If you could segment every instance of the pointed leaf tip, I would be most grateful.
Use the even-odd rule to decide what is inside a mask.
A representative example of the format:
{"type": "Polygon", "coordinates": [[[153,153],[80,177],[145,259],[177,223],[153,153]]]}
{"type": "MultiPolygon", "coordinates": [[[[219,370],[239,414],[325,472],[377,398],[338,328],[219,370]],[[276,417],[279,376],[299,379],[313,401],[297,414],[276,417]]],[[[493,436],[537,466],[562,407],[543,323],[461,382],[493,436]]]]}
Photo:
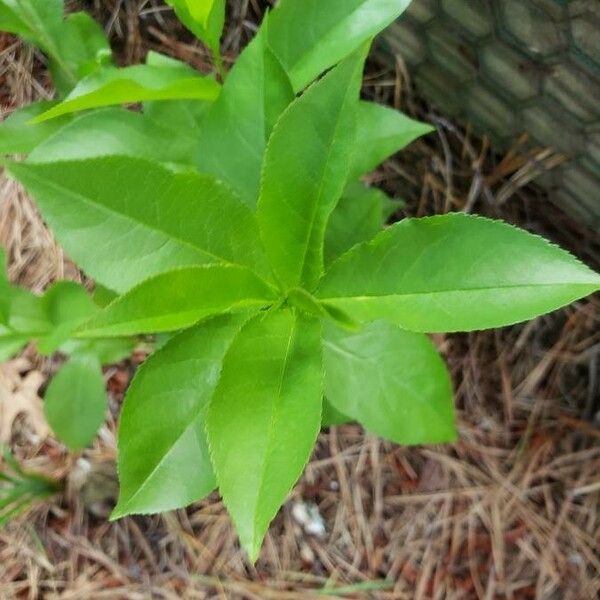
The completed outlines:
{"type": "Polygon", "coordinates": [[[238,335],[225,359],[219,385],[208,411],[207,428],[212,461],[223,500],[235,524],[241,543],[253,562],[258,559],[261,544],[270,523],[299,477],[311,454],[321,423],[322,377],[320,342],[320,324],[317,319],[300,317],[289,310],[278,310],[256,317],[238,335]],[[240,373],[252,373],[252,379],[240,379],[240,373]]]}

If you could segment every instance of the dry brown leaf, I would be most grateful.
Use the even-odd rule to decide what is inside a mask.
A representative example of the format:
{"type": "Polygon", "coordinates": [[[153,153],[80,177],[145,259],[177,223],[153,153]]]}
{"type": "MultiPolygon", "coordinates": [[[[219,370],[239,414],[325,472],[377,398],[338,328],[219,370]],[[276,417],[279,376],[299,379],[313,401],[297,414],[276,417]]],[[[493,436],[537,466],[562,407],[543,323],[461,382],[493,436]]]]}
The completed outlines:
{"type": "Polygon", "coordinates": [[[38,396],[38,391],[45,379],[44,375],[36,370],[29,370],[23,378],[20,374],[28,369],[28,361],[24,359],[16,359],[0,366],[0,444],[6,444],[10,442],[14,422],[19,415],[25,415],[35,435],[42,440],[48,436],[50,431],[44,415],[42,399],[38,396]]]}

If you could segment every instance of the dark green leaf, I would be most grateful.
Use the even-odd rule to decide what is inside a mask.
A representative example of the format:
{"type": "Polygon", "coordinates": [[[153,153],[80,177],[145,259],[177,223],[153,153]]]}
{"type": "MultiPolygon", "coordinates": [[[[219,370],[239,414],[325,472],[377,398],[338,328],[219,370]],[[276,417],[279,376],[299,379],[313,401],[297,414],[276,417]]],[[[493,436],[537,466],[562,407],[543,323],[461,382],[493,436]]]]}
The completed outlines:
{"type": "Polygon", "coordinates": [[[330,215],[343,191],[346,181],[348,164],[352,154],[357,106],[365,53],[364,49],[336,67],[310,88],[286,110],[278,122],[269,141],[264,163],[258,217],[262,238],[275,273],[283,288],[303,287],[311,291],[323,272],[323,246],[326,225],[330,215]]]}
{"type": "Polygon", "coordinates": [[[257,559],[262,541],[269,525],[308,461],[320,427],[322,394],[322,372],[319,346],[320,328],[318,320],[296,316],[290,311],[275,311],[256,318],[245,327],[234,341],[225,359],[219,385],[209,408],[207,425],[211,456],[221,494],[235,524],[242,544],[253,561],[257,559]]]}
{"type": "Polygon", "coordinates": [[[369,242],[355,247],[334,263],[322,282],[317,297],[362,322],[385,319],[409,330],[434,332],[475,330],[503,326],[526,320],[561,307],[600,289],[600,277],[568,253],[540,238],[501,222],[462,214],[452,214],[421,219],[407,219],[391,227],[369,242]]]}
{"type": "Polygon", "coordinates": [[[72,357],[52,380],[47,390],[44,403],[46,416],[49,424],[60,439],[72,450],[82,449],[92,441],[104,420],[107,404],[105,386],[99,361],[95,356],[83,354],[72,357]]]}
{"type": "Polygon", "coordinates": [[[329,323],[324,329],[324,349],[325,387],[327,398],[337,410],[360,422],[370,431],[400,444],[421,444],[453,441],[456,437],[451,383],[446,367],[430,340],[424,334],[407,332],[385,322],[375,322],[356,332],[347,332],[329,323]]]}
{"type": "Polygon", "coordinates": [[[264,23],[258,35],[242,53],[226,79],[221,95],[210,109],[202,127],[197,164],[199,171],[212,174],[224,181],[237,191],[248,206],[255,208],[259,192],[261,167],[267,142],[275,122],[281,113],[294,100],[294,93],[286,73],[268,47],[266,41],[266,23],[264,23]]]}

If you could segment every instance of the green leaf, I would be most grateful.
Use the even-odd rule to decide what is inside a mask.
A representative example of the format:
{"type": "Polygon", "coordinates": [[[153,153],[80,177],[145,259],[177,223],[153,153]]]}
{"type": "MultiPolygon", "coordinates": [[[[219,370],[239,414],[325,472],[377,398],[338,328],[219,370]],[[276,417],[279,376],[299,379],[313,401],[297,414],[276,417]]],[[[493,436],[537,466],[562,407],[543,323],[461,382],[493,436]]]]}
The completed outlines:
{"type": "Polygon", "coordinates": [[[301,90],[321,73],[347,56],[388,26],[408,7],[411,0],[282,0],[278,8],[274,10],[270,18],[269,41],[271,46],[290,76],[296,91],[301,90]]]}
{"type": "MultiPolygon", "coordinates": [[[[164,129],[168,130],[176,135],[186,147],[186,154],[189,148],[193,148],[189,153],[186,162],[192,161],[197,149],[198,140],[200,136],[202,123],[205,119],[207,111],[212,106],[213,101],[192,99],[194,100],[172,100],[150,101],[143,103],[143,113],[164,129]]],[[[146,64],[161,67],[179,67],[185,69],[190,68],[187,64],[160,53],[150,51],[146,58],[146,64]]]]}
{"type": "Polygon", "coordinates": [[[75,330],[96,313],[99,309],[88,292],[78,284],[68,281],[61,281],[54,284],[44,295],[40,300],[41,305],[49,323],[50,329],[47,334],[38,337],[38,350],[43,354],[51,354],[72,335],[75,330]]]}
{"type": "Polygon", "coordinates": [[[67,116],[35,125],[30,124],[30,120],[55,106],[55,102],[40,101],[30,104],[11,113],[0,125],[0,154],[28,154],[37,146],[59,130],[72,118],[67,116]]]}
{"type": "Polygon", "coordinates": [[[322,422],[321,424],[323,428],[350,423],[352,422],[352,418],[339,412],[326,398],[323,399],[322,414],[322,422]]]}
{"type": "Polygon", "coordinates": [[[7,166],[10,173],[21,181],[35,198],[45,219],[69,255],[89,275],[102,284],[121,293],[152,276],[182,266],[189,266],[212,262],[232,262],[256,267],[261,272],[268,270],[261,246],[255,217],[224,185],[208,177],[189,172],[175,173],[155,163],[133,158],[108,157],[79,161],[38,164],[12,163],[7,166]]]}
{"type": "Polygon", "coordinates": [[[218,317],[174,337],[142,365],[129,387],[121,415],[118,439],[118,468],[120,484],[120,499],[111,518],[117,518],[134,513],[152,513],[184,507],[210,493],[216,486],[207,446],[205,431],[206,411],[218,382],[224,356],[247,317],[239,315],[218,317]]]}
{"type": "Polygon", "coordinates": [[[7,316],[8,331],[4,331],[4,337],[8,339],[12,337],[19,339],[37,339],[39,351],[44,354],[51,354],[80,326],[99,310],[93,302],[89,294],[80,286],[70,281],[61,281],[56,283],[42,296],[36,296],[27,290],[18,288],[10,288],[7,316]]]}
{"type": "Polygon", "coordinates": [[[303,287],[311,291],[323,272],[323,242],[328,219],[344,189],[349,161],[352,155],[357,105],[365,53],[364,49],[339,65],[311,87],[284,112],[277,124],[269,141],[264,163],[258,211],[258,218],[263,242],[274,271],[284,288],[303,287]]]}
{"type": "Polygon", "coordinates": [[[225,20],[225,0],[166,0],[166,3],[173,7],[178,17],[189,30],[191,31],[215,53],[218,54],[220,42],[225,20]]]}
{"type": "Polygon", "coordinates": [[[29,337],[17,334],[1,326],[0,327],[0,363],[4,362],[11,359],[16,354],[29,342],[29,337]]]}
{"type": "Polygon", "coordinates": [[[96,282],[92,296],[93,301],[98,307],[103,308],[107,306],[117,298],[118,294],[112,290],[96,282]]]}
{"type": "Polygon", "coordinates": [[[418,138],[433,131],[433,127],[428,124],[411,119],[402,113],[386,106],[368,102],[361,102],[359,106],[356,147],[358,151],[354,153],[354,157],[348,180],[354,180],[370,172],[386,159],[403,149],[418,138]]]}
{"type": "Polygon", "coordinates": [[[72,450],[82,449],[93,440],[98,430],[104,421],[107,405],[105,387],[100,364],[95,356],[83,354],[72,357],[51,381],[46,392],[44,404],[46,417],[55,434],[72,450]]]}
{"type": "Polygon", "coordinates": [[[448,442],[456,439],[452,390],[450,378],[444,363],[429,339],[423,334],[404,331],[391,324],[380,321],[368,325],[358,332],[345,331],[329,323],[324,328],[323,344],[325,376],[325,391],[328,401],[339,411],[362,423],[371,432],[400,444],[416,444],[448,442]]]}
{"type": "Polygon", "coordinates": [[[12,288],[10,296],[11,297],[9,310],[8,327],[18,334],[24,334],[30,339],[47,334],[52,330],[52,324],[49,319],[48,311],[44,302],[43,297],[35,295],[28,290],[20,288],[12,288]]]}
{"type": "Polygon", "coordinates": [[[257,559],[262,541],[269,525],[308,461],[320,427],[322,394],[322,377],[319,320],[297,316],[290,311],[280,310],[255,318],[238,335],[225,358],[220,381],[208,412],[207,428],[212,460],[221,494],[234,522],[242,544],[253,561],[257,559]]]}
{"type": "Polygon", "coordinates": [[[272,288],[249,269],[233,265],[207,265],[205,266],[184,268],[159,275],[142,283],[112,303],[86,326],[82,333],[86,337],[107,337],[173,331],[188,327],[207,317],[233,310],[263,307],[277,300],[277,296],[272,288]]]}
{"type": "Polygon", "coordinates": [[[401,204],[392,200],[383,192],[375,188],[369,188],[360,183],[356,183],[348,186],[330,217],[326,230],[325,241],[325,261],[326,269],[336,259],[356,244],[370,240],[381,231],[391,212],[397,210],[401,204]]]}
{"type": "Polygon", "coordinates": [[[364,322],[385,319],[409,330],[434,332],[476,330],[513,324],[559,308],[600,289],[600,277],[568,253],[540,238],[501,222],[462,214],[452,214],[421,219],[407,219],[382,232],[371,242],[355,247],[335,262],[324,278],[316,295],[328,305],[341,309],[357,320],[364,322]]]}
{"type": "Polygon", "coordinates": [[[60,351],[67,355],[84,353],[94,355],[102,365],[109,365],[117,363],[129,357],[137,345],[137,341],[132,338],[108,338],[106,339],[77,339],[69,340],[60,346],[60,351]]]}
{"type": "Polygon", "coordinates": [[[219,96],[220,86],[214,79],[203,77],[189,67],[162,67],[150,65],[135,65],[122,68],[106,67],[81,80],[69,95],[61,103],[35,118],[32,122],[37,123],[66,114],[94,108],[153,100],[175,100],[192,99],[213,101],[219,96]]]}
{"type": "Polygon", "coordinates": [[[201,134],[203,122],[212,103],[207,101],[191,100],[174,100],[172,101],[164,101],[146,102],[143,106],[143,114],[161,127],[173,133],[186,149],[181,151],[187,154],[187,162],[195,163],[195,156],[197,152],[197,144],[201,134]]]}
{"type": "Polygon", "coordinates": [[[50,54],[56,54],[56,33],[61,27],[63,16],[63,0],[0,0],[0,30],[16,34],[50,54]]]}
{"type": "Polygon", "coordinates": [[[56,87],[63,93],[69,91],[81,77],[91,72],[100,65],[110,61],[111,52],[107,41],[101,29],[90,16],[82,12],[72,14],[63,19],[63,0],[0,0],[0,30],[14,33],[19,35],[42,50],[49,56],[51,70],[56,87]]]}
{"type": "MultiPolygon", "coordinates": [[[[117,108],[107,108],[77,116],[74,120],[44,141],[28,157],[28,163],[63,161],[75,161],[106,156],[130,156],[165,163],[192,164],[196,143],[185,135],[177,136],[171,131],[143,114],[117,108]]],[[[51,119],[33,128],[57,122],[51,119]]]]}
{"type": "Polygon", "coordinates": [[[209,111],[202,127],[197,164],[199,171],[212,174],[227,183],[238,192],[247,205],[254,208],[259,194],[261,169],[268,138],[279,115],[295,98],[287,74],[266,44],[266,20],[257,36],[242,53],[226,79],[221,94],[209,111]]]}
{"type": "Polygon", "coordinates": [[[0,325],[5,325],[8,323],[10,306],[12,301],[12,288],[8,279],[8,268],[5,250],[0,247],[0,325]]]}
{"type": "Polygon", "coordinates": [[[88,14],[84,12],[76,12],[68,15],[62,23],[56,39],[56,47],[59,59],[51,58],[50,64],[54,85],[64,94],[68,93],[73,87],[76,82],[93,73],[100,68],[111,64],[112,52],[104,32],[98,23],[88,14]]]}

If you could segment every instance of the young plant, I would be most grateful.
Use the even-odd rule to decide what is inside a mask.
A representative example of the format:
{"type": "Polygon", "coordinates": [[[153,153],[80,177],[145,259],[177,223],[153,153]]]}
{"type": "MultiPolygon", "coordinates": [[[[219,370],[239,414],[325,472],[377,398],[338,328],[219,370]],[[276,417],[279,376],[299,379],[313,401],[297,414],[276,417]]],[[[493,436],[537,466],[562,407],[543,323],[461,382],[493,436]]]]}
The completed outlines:
{"type": "Polygon", "coordinates": [[[0,446],[0,527],[29,508],[34,503],[46,499],[57,493],[61,487],[60,483],[37,474],[27,472],[23,470],[7,448],[0,446]]]}
{"type": "Polygon", "coordinates": [[[8,360],[30,342],[35,341],[39,352],[44,355],[50,355],[58,351],[70,357],[59,373],[51,381],[46,392],[44,406],[46,417],[53,430],[68,447],[74,450],[83,448],[92,441],[105,418],[107,407],[107,402],[101,365],[117,362],[131,353],[135,342],[131,339],[116,338],[87,340],[74,338],[75,331],[90,318],[101,310],[103,299],[99,293],[94,299],[80,286],[72,282],[63,281],[55,284],[42,296],[37,296],[24,289],[11,286],[5,275],[5,253],[0,250],[0,363],[8,360]]]}
{"type": "MultiPolygon", "coordinates": [[[[122,295],[78,329],[81,340],[165,332],[178,332],[140,368],[127,393],[118,430],[120,498],[113,517],[181,508],[218,488],[252,561],[257,558],[267,528],[307,463],[321,425],[353,419],[374,433],[401,444],[448,442],[456,438],[450,376],[426,333],[464,331],[509,325],[551,311],[600,289],[600,277],[559,247],[501,222],[462,214],[403,220],[383,230],[392,202],[381,192],[365,187],[360,178],[430,128],[387,108],[360,100],[363,65],[371,39],[407,7],[407,0],[281,0],[220,84],[205,76],[202,95],[184,97],[167,85],[162,95],[128,94],[127,101],[143,101],[140,114],[121,109],[91,110],[48,132],[49,118],[126,100],[100,81],[120,81],[125,69],[114,69],[77,85],[67,98],[34,121],[37,141],[24,162],[7,162],[8,171],[28,188],[62,246],[90,277],[122,295]]],[[[221,32],[208,34],[211,2],[172,2],[185,24],[210,46],[221,32]]],[[[160,56],[161,69],[176,68],[160,56]]]]}

